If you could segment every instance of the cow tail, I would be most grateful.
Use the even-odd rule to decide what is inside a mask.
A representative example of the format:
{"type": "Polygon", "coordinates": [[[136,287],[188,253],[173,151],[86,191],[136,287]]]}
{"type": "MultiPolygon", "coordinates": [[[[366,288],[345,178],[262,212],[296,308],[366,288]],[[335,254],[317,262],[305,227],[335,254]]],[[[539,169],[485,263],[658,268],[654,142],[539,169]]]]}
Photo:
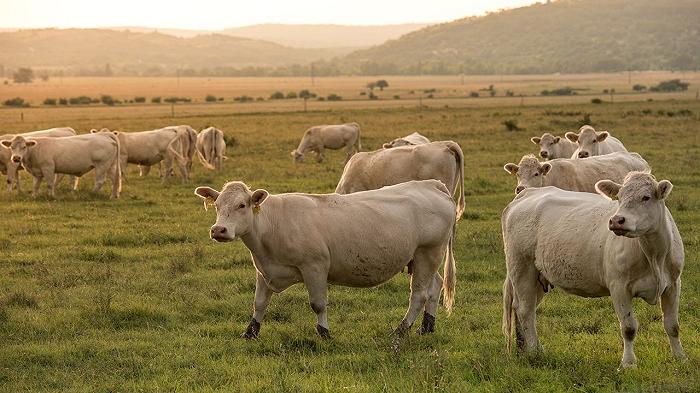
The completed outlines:
{"type": "Polygon", "coordinates": [[[356,127],[358,133],[357,135],[357,139],[355,145],[357,152],[360,152],[361,150],[361,133],[359,124],[355,123],[352,124],[356,127]]]}
{"type": "Polygon", "coordinates": [[[512,325],[513,303],[513,287],[507,274],[503,286],[503,313],[502,330],[504,335],[506,339],[506,349],[509,354],[511,349],[512,335],[512,325]]]}
{"type": "Polygon", "coordinates": [[[465,199],[464,176],[464,157],[463,152],[461,148],[458,144],[454,142],[449,142],[448,146],[455,156],[456,163],[457,167],[457,171],[456,175],[455,184],[457,184],[456,190],[458,193],[458,199],[457,204],[456,215],[457,221],[461,218],[465,209],[466,204],[465,199]]]}
{"type": "Polygon", "coordinates": [[[443,289],[444,299],[443,303],[448,314],[451,314],[454,302],[456,282],[456,268],[453,247],[456,234],[456,220],[453,225],[445,256],[443,276],[443,289]]]}
{"type": "Polygon", "coordinates": [[[180,165],[186,165],[187,161],[187,158],[181,155],[174,147],[174,146],[177,142],[182,148],[182,144],[180,140],[180,136],[178,132],[176,130],[176,135],[171,141],[168,145],[168,150],[176,159],[178,161],[180,165]]]}
{"type": "Polygon", "coordinates": [[[118,136],[112,133],[110,134],[116,143],[116,151],[115,160],[113,166],[112,189],[112,193],[117,199],[122,190],[121,162],[121,145],[118,136]]]}
{"type": "MultiPolygon", "coordinates": [[[[196,148],[195,150],[200,161],[205,168],[212,170],[216,169],[215,168],[202,153],[199,148],[196,148]]],[[[204,146],[201,147],[204,148],[204,146]]]]}

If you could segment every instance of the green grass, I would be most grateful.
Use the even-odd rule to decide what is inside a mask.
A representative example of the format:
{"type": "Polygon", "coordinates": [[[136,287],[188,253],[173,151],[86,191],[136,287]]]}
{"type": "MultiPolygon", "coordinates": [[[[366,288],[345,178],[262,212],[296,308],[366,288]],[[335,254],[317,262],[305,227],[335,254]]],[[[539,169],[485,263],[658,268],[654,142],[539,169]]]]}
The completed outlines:
{"type": "MultiPolygon", "coordinates": [[[[700,103],[694,100],[604,105],[559,105],[527,107],[339,110],[331,112],[232,114],[171,118],[155,108],[150,116],[116,117],[94,122],[87,107],[81,115],[61,122],[81,130],[104,127],[135,131],[172,124],[215,125],[237,140],[221,173],[209,172],[197,164],[191,184],[175,181],[164,186],[155,175],[140,179],[132,166],[121,200],[110,201],[106,193],[90,193],[92,177],[87,175],[78,193],[70,193],[64,181],[55,200],[2,194],[0,201],[0,390],[77,391],[503,391],[697,391],[700,387],[700,269],[697,263],[700,252],[699,208],[700,194],[700,103]],[[327,152],[328,162],[317,165],[312,158],[295,166],[288,155],[310,125],[348,121],[361,123],[364,149],[379,148],[381,143],[417,130],[434,140],[452,139],[460,143],[465,153],[467,209],[459,226],[456,247],[458,278],[455,308],[451,317],[439,310],[436,334],[422,337],[413,334],[398,340],[389,335],[404,314],[408,299],[408,277],[402,274],[376,289],[330,288],[329,319],[333,340],[323,342],[314,335],[315,318],[301,284],[273,297],[258,341],[238,339],[251,317],[255,271],[243,243],[215,244],[207,236],[216,214],[191,193],[197,184],[219,188],[226,180],[244,180],[249,186],[273,191],[332,192],[342,171],[342,152],[327,152]],[[531,359],[506,355],[501,331],[501,287],[505,271],[500,230],[500,212],[513,196],[514,181],[501,166],[537,149],[528,139],[545,131],[575,130],[587,113],[596,128],[607,129],[648,160],[658,178],[668,178],[676,185],[668,203],[687,246],[680,313],[681,337],[690,360],[680,364],[671,358],[658,307],[635,301],[640,330],[635,343],[639,369],[617,372],[623,344],[610,299],[582,299],[554,290],[538,309],[538,327],[544,353],[531,359]],[[502,121],[513,118],[524,131],[507,132],[502,121]]],[[[55,126],[50,118],[38,118],[29,112],[27,123],[7,123],[18,131],[55,126]]],[[[30,178],[23,172],[26,191],[30,178]]]]}

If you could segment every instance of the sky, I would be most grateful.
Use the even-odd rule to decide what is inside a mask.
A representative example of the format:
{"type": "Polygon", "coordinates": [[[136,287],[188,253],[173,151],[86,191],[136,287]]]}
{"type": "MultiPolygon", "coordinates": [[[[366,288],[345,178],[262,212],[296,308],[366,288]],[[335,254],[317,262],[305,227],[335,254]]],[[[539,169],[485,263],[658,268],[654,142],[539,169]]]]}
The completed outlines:
{"type": "Polygon", "coordinates": [[[503,8],[511,8],[531,4],[533,0],[348,0],[341,1],[327,0],[199,0],[193,1],[161,0],[0,0],[0,28],[92,27],[141,26],[145,27],[214,30],[247,25],[266,23],[315,24],[357,24],[364,25],[409,23],[413,22],[426,23],[444,22],[468,16],[480,15],[503,8]]]}

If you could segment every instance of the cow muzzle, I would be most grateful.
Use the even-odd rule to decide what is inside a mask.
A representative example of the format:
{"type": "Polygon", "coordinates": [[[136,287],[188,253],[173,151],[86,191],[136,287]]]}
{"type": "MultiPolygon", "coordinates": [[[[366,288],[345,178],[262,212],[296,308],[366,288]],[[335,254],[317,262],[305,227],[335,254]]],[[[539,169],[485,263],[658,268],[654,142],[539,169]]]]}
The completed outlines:
{"type": "Polygon", "coordinates": [[[586,151],[580,151],[578,154],[578,158],[588,158],[590,154],[586,151]]]}
{"type": "Polygon", "coordinates": [[[540,154],[541,157],[546,159],[547,157],[548,159],[548,152],[546,151],[541,151],[540,154]]]}
{"type": "Polygon", "coordinates": [[[11,158],[11,160],[15,163],[20,163],[21,161],[21,157],[19,156],[13,155],[11,158]]]}
{"type": "Polygon", "coordinates": [[[624,216],[616,215],[611,217],[609,221],[608,226],[609,230],[613,232],[619,236],[623,236],[627,234],[630,230],[625,226],[626,220],[624,216]]]}
{"type": "Polygon", "coordinates": [[[516,187],[515,192],[517,194],[518,194],[523,191],[526,187],[521,185],[520,185],[516,187]]]}
{"type": "Polygon", "coordinates": [[[210,230],[210,237],[214,240],[218,242],[229,242],[234,240],[234,236],[232,236],[230,231],[228,231],[226,227],[218,225],[213,225],[210,230]]]}

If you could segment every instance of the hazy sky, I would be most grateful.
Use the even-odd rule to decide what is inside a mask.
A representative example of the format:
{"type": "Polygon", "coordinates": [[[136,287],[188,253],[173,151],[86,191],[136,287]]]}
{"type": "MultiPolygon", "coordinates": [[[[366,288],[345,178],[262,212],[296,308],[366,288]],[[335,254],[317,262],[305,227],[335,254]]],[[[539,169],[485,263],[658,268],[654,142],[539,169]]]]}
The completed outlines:
{"type": "Polygon", "coordinates": [[[160,27],[212,30],[259,23],[287,23],[388,24],[414,22],[439,22],[452,20],[467,16],[479,15],[502,8],[511,8],[536,2],[532,0],[348,0],[343,1],[325,0],[191,0],[187,1],[173,0],[0,0],[0,27],[74,27],[137,26],[160,27]]]}

